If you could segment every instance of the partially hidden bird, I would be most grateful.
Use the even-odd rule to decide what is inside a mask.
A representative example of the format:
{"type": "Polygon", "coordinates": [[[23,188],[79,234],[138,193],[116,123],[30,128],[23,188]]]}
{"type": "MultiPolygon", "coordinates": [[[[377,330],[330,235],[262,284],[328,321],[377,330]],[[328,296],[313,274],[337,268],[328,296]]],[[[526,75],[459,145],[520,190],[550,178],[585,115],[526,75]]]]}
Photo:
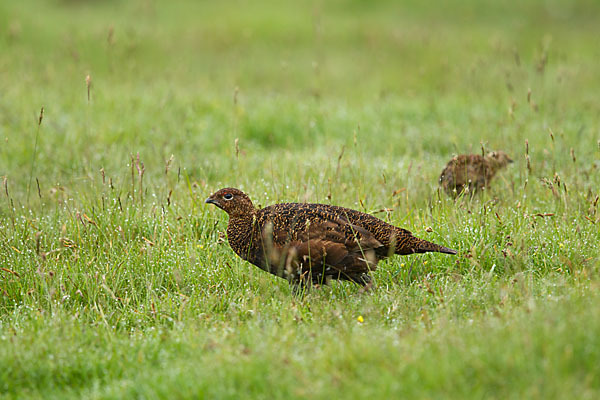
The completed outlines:
{"type": "Polygon", "coordinates": [[[472,195],[489,186],[490,182],[499,170],[513,162],[505,152],[501,151],[493,151],[484,156],[475,154],[468,154],[458,155],[454,157],[449,161],[439,177],[439,183],[447,194],[452,197],[457,197],[464,193],[472,195]]]}
{"type": "Polygon", "coordinates": [[[303,203],[285,203],[272,205],[261,209],[256,209],[250,198],[243,191],[233,188],[222,188],[204,201],[219,207],[229,215],[227,239],[234,252],[243,259],[268,272],[288,280],[295,288],[328,283],[330,279],[347,280],[364,286],[371,285],[371,271],[375,270],[377,262],[394,254],[405,255],[416,253],[437,252],[456,255],[455,250],[415,237],[410,231],[389,224],[371,215],[351,209],[332,205],[303,203]]]}

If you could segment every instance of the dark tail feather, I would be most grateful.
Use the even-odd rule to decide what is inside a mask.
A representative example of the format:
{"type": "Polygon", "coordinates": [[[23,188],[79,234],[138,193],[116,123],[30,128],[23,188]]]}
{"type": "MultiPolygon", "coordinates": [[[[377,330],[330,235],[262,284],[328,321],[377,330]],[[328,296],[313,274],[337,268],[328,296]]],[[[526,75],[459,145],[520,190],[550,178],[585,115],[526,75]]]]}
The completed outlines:
{"type": "Polygon", "coordinates": [[[456,255],[457,251],[437,244],[420,239],[418,239],[417,245],[414,252],[416,253],[437,252],[454,255],[456,255]]]}

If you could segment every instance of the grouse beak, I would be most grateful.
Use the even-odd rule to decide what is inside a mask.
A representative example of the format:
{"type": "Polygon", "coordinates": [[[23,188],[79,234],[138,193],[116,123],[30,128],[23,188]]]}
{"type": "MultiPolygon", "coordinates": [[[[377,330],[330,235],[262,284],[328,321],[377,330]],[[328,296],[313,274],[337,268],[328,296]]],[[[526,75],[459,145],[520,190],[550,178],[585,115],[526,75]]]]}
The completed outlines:
{"type": "Polygon", "coordinates": [[[218,202],[211,197],[210,197],[205,200],[205,203],[209,204],[213,204],[218,205],[218,202]]]}
{"type": "Polygon", "coordinates": [[[508,159],[508,162],[509,164],[515,162],[511,159],[508,159]]]}

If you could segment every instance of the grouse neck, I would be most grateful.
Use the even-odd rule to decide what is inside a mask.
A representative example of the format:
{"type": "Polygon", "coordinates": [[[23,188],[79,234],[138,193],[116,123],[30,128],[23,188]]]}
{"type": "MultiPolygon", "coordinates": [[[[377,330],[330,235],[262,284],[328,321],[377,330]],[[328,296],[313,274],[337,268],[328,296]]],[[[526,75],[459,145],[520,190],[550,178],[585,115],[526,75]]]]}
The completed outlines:
{"type": "Polygon", "coordinates": [[[238,216],[230,216],[227,229],[227,233],[228,241],[233,250],[243,259],[247,259],[248,249],[252,242],[251,237],[254,230],[253,227],[256,222],[256,213],[254,212],[249,214],[238,216]]]}
{"type": "Polygon", "coordinates": [[[252,213],[248,213],[233,215],[229,215],[229,225],[234,224],[239,226],[252,225],[252,223],[256,218],[256,213],[254,212],[250,212],[252,213]]]}
{"type": "Polygon", "coordinates": [[[486,160],[489,166],[495,170],[499,169],[505,166],[507,164],[502,160],[500,160],[493,157],[486,157],[486,160]]]}

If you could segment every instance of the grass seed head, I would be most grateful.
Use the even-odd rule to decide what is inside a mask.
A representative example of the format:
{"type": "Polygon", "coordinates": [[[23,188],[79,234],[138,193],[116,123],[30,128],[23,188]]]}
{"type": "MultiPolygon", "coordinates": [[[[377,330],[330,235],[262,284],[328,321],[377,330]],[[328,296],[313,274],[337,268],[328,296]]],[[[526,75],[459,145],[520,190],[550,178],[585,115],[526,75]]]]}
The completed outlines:
{"type": "Polygon", "coordinates": [[[90,101],[91,83],[91,78],[90,74],[87,74],[85,79],[87,91],[87,96],[88,104],[90,101]]]}
{"type": "Polygon", "coordinates": [[[40,126],[43,120],[44,112],[44,108],[42,105],[40,112],[38,120],[38,126],[40,126]]]}
{"type": "Polygon", "coordinates": [[[114,43],[114,26],[111,25],[108,30],[107,40],[107,44],[111,47],[114,43]]]}

